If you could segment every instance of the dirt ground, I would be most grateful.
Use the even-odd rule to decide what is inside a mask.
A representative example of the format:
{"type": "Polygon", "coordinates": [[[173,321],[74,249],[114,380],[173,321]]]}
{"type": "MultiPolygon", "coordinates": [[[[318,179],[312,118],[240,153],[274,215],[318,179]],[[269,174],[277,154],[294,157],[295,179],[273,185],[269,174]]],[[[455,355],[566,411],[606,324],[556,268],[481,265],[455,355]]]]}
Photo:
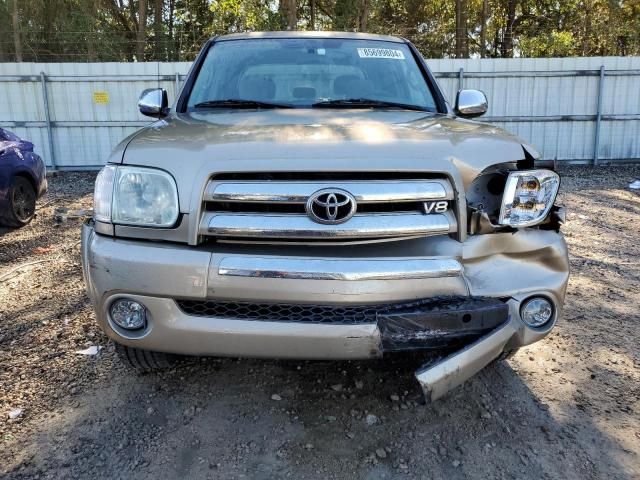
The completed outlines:
{"type": "Polygon", "coordinates": [[[631,479],[640,477],[640,194],[628,190],[628,183],[640,175],[640,166],[608,168],[565,168],[560,202],[568,208],[568,222],[563,229],[570,247],[572,272],[564,317],[548,339],[522,350],[508,362],[499,362],[434,405],[422,405],[412,374],[419,360],[409,356],[369,362],[290,362],[235,359],[208,359],[159,374],[137,375],[121,365],[105,336],[97,328],[83,288],[79,254],[80,219],[54,222],[54,208],[90,208],[94,174],[66,173],[50,178],[50,188],[32,225],[17,231],[0,231],[0,477],[8,479],[37,478],[225,478],[334,478],[631,479]],[[95,357],[74,353],[91,346],[104,347],[95,357]]]}

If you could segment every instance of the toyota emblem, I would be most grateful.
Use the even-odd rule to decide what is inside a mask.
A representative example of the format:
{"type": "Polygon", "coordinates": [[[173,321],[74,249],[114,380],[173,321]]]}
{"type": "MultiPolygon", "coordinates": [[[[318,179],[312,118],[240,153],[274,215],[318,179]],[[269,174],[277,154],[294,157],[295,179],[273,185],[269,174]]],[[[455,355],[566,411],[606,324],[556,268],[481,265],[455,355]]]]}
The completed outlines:
{"type": "Polygon", "coordinates": [[[335,188],[330,188],[317,191],[310,196],[306,204],[306,211],[310,218],[318,223],[325,224],[339,224],[347,221],[356,213],[357,205],[355,198],[347,191],[335,188]]]}

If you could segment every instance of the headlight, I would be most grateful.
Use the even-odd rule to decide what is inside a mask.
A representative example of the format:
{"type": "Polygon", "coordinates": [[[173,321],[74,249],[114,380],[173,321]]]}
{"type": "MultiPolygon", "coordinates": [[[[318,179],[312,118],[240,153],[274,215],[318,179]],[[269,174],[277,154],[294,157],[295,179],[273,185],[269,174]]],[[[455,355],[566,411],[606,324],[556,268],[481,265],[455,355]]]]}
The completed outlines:
{"type": "Polygon", "coordinates": [[[549,170],[533,170],[529,171],[510,172],[506,182],[499,219],[499,224],[517,227],[524,227],[536,225],[545,219],[554,203],[558,190],[560,182],[559,176],[554,172],[549,170]]]}
{"type": "Polygon", "coordinates": [[[108,165],[99,174],[96,181],[94,200],[94,218],[98,221],[124,225],[160,227],[172,227],[177,220],[179,212],[177,189],[173,177],[164,171],[150,168],[108,165]]]}

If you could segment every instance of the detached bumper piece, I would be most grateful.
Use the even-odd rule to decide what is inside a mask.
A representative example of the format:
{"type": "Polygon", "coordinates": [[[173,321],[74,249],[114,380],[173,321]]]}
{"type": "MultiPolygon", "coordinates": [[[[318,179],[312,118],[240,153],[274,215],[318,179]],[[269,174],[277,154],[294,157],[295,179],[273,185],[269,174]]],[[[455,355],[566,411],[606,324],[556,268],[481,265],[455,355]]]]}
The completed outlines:
{"type": "Polygon", "coordinates": [[[507,344],[516,332],[513,319],[509,317],[509,306],[500,300],[492,298],[456,298],[436,299],[422,303],[412,308],[395,308],[378,318],[378,326],[381,332],[382,351],[390,351],[461,346],[462,348],[434,364],[428,364],[420,368],[415,375],[421,387],[426,401],[433,402],[474,375],[500,355],[507,344]]]}
{"type": "Polygon", "coordinates": [[[439,349],[475,340],[500,326],[508,321],[509,309],[507,304],[495,298],[454,297],[429,299],[409,304],[394,305],[385,310],[378,312],[377,321],[381,334],[383,351],[395,351],[421,349],[439,349]]]}
{"type": "Polygon", "coordinates": [[[428,364],[416,371],[415,376],[423,391],[424,397],[427,402],[432,402],[438,399],[476,374],[499,356],[518,331],[516,321],[512,319],[503,325],[449,356],[433,364],[428,364]]]}

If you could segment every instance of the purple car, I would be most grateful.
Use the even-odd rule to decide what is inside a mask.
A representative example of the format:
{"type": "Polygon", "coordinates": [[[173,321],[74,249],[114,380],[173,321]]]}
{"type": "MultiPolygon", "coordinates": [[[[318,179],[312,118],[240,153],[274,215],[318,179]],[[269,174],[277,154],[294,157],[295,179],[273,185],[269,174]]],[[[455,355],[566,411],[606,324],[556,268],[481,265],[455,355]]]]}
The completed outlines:
{"type": "Polygon", "coordinates": [[[36,200],[44,194],[47,188],[46,169],[42,158],[33,152],[34,145],[30,142],[21,139],[12,133],[0,128],[0,224],[10,227],[22,227],[31,221],[35,214],[36,200]]]}

